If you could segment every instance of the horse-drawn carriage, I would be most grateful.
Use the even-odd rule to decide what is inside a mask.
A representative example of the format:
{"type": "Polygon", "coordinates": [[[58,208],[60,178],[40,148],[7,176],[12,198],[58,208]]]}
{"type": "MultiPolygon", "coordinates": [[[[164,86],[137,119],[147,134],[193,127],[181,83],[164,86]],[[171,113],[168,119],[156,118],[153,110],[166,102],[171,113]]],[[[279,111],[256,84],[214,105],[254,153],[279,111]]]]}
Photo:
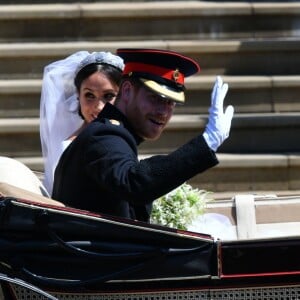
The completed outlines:
{"type": "Polygon", "coordinates": [[[107,216],[71,208],[45,197],[5,183],[0,183],[0,275],[2,299],[132,299],[136,300],[177,299],[282,299],[300,299],[300,196],[286,197],[246,195],[238,195],[231,199],[209,203],[205,213],[215,213],[228,217],[235,235],[228,238],[217,238],[209,234],[178,230],[167,227],[107,216]]]}

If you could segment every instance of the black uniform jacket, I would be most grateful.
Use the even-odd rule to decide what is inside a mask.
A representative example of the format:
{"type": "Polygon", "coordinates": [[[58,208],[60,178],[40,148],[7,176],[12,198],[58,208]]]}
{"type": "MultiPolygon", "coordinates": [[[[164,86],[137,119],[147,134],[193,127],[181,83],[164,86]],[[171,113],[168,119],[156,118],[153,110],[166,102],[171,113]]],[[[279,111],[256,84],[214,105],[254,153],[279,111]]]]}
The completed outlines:
{"type": "Polygon", "coordinates": [[[149,221],[153,201],[159,197],[167,193],[197,174],[219,163],[215,154],[208,146],[201,134],[168,155],[157,155],[138,161],[137,146],[142,140],[135,135],[126,118],[117,108],[110,104],[106,105],[96,120],[89,125],[70,145],[63,154],[56,169],[53,192],[52,197],[64,203],[69,206],[90,211],[144,221],[149,221]]]}

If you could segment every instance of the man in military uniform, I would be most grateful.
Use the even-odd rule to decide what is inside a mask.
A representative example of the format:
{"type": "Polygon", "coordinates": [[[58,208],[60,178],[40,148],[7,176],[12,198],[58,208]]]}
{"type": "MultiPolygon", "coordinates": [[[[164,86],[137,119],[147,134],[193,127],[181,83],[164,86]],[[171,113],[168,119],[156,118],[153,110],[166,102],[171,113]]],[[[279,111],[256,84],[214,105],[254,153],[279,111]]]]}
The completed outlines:
{"type": "Polygon", "coordinates": [[[193,60],[176,52],[152,49],[119,49],[116,53],[124,59],[125,67],[119,93],[114,106],[108,103],[95,121],[90,124],[72,143],[65,151],[56,169],[53,193],[52,197],[72,207],[110,215],[145,221],[149,221],[153,201],[163,195],[169,192],[192,177],[216,165],[218,161],[215,153],[217,149],[229,135],[230,128],[233,115],[233,106],[228,106],[224,114],[223,107],[223,102],[229,86],[223,83],[219,76],[213,89],[209,120],[204,132],[168,155],[157,155],[139,161],[137,149],[138,145],[145,140],[155,140],[159,137],[171,118],[176,103],[184,104],[184,78],[198,72],[201,67],[193,60]]]}

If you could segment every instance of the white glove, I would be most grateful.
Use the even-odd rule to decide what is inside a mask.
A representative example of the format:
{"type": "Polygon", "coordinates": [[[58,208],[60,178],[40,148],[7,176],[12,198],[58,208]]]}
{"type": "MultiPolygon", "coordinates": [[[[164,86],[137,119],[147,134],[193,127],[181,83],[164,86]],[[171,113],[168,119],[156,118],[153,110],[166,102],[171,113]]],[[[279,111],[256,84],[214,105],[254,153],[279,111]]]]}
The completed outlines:
{"type": "Polygon", "coordinates": [[[228,84],[223,82],[222,78],[219,76],[217,76],[213,89],[211,96],[211,106],[209,110],[209,119],[204,132],[203,136],[206,142],[211,149],[216,152],[218,147],[220,146],[229,135],[232,120],[233,116],[234,110],[233,106],[229,105],[226,109],[224,114],[223,109],[223,102],[228,90],[228,84]]]}

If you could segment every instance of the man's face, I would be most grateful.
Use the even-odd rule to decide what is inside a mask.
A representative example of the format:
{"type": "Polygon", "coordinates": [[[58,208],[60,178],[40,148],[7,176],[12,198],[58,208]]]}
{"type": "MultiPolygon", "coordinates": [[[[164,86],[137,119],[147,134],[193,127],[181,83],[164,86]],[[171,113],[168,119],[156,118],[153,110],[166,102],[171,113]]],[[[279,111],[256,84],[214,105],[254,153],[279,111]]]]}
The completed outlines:
{"type": "Polygon", "coordinates": [[[146,140],[153,140],[158,139],[169,121],[174,111],[175,103],[156,94],[150,90],[143,86],[135,89],[131,86],[132,91],[129,96],[126,108],[126,115],[128,119],[138,135],[142,138],[146,140]]]}

